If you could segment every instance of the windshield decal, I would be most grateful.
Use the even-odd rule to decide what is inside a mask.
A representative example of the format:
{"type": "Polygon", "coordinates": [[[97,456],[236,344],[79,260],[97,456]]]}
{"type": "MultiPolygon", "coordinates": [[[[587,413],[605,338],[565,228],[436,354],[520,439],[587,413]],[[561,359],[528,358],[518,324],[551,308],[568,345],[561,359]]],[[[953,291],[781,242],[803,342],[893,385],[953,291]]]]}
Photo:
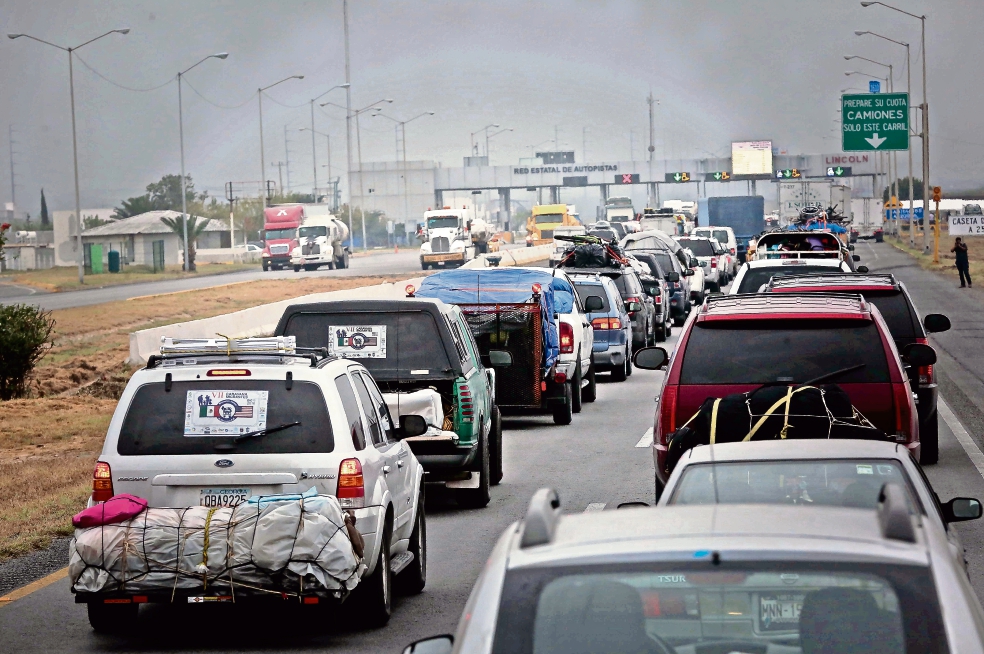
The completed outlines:
{"type": "Polygon", "coordinates": [[[238,435],[266,428],[268,401],[268,391],[191,390],[186,393],[186,404],[184,430],[184,436],[213,436],[238,435]]]}
{"type": "Polygon", "coordinates": [[[349,325],[337,326],[329,326],[329,351],[331,355],[342,358],[358,359],[369,358],[386,358],[386,325],[349,325]]]}

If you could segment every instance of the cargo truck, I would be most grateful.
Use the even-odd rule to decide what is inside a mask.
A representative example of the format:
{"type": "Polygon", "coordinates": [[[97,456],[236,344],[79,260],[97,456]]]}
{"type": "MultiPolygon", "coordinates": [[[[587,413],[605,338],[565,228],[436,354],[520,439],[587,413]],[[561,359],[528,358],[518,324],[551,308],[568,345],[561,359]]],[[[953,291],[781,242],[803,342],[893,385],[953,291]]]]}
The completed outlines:
{"type": "Polygon", "coordinates": [[[420,235],[423,241],[420,250],[421,269],[444,267],[459,267],[472,260],[479,253],[488,252],[488,241],[493,234],[493,227],[480,218],[470,219],[468,215],[470,211],[464,208],[457,210],[445,205],[443,209],[425,211],[422,231],[420,235]]]}
{"type": "Polygon", "coordinates": [[[703,226],[731,227],[735,235],[737,243],[737,255],[740,262],[745,262],[749,240],[766,230],[764,206],[764,198],[760,196],[730,196],[728,197],[713,197],[700,199],[698,209],[698,223],[703,226]]]}
{"type": "Polygon", "coordinates": [[[304,212],[302,205],[288,205],[264,208],[264,248],[261,256],[263,271],[278,270],[290,266],[291,251],[298,246],[297,229],[302,224],[304,212]]]}
{"type": "Polygon", "coordinates": [[[548,244],[553,242],[554,230],[562,226],[576,226],[581,224],[575,217],[573,207],[565,204],[551,204],[549,205],[537,205],[532,208],[531,214],[527,220],[527,230],[526,243],[528,247],[548,244]]]}

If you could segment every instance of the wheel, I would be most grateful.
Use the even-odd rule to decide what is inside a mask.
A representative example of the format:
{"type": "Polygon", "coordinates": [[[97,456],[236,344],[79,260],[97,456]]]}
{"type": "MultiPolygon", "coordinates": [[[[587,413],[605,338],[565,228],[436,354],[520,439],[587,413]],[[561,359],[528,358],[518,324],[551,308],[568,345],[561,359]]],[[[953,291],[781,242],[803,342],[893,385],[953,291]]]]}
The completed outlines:
{"type": "Polygon", "coordinates": [[[581,387],[582,375],[579,363],[577,366],[574,377],[571,384],[572,400],[572,413],[580,413],[583,405],[582,391],[581,387]]]}
{"type": "Polygon", "coordinates": [[[305,265],[304,268],[305,271],[316,271],[319,267],[319,265],[315,264],[311,264],[309,265],[305,265]]]}
{"type": "Polygon", "coordinates": [[[490,483],[493,485],[498,485],[503,477],[503,473],[502,450],[503,450],[501,413],[497,406],[493,406],[492,412],[491,423],[492,428],[490,434],[491,439],[489,448],[491,457],[490,466],[490,483]]]}
{"type": "Polygon", "coordinates": [[[139,604],[106,604],[99,602],[89,602],[87,606],[89,623],[92,629],[98,633],[118,633],[125,632],[128,628],[132,628],[138,616],[139,604]]]}
{"type": "Polygon", "coordinates": [[[329,261],[327,265],[329,270],[334,270],[335,268],[335,262],[333,259],[329,261]]]}
{"type": "Polygon", "coordinates": [[[390,567],[390,531],[391,527],[388,518],[383,533],[380,551],[373,574],[363,579],[353,592],[352,600],[354,611],[351,617],[367,627],[381,627],[386,625],[392,614],[392,588],[393,576],[390,567]]]}
{"type": "Polygon", "coordinates": [[[269,271],[269,263],[265,261],[262,264],[262,270],[265,272],[269,271]]]}
{"type": "Polygon", "coordinates": [[[553,419],[555,424],[560,425],[566,425],[571,424],[573,417],[572,405],[573,403],[571,386],[570,382],[564,384],[564,401],[560,404],[555,405],[553,412],[553,419]]]}
{"type": "Polygon", "coordinates": [[[488,438],[483,435],[480,426],[479,433],[480,437],[479,454],[479,486],[475,489],[458,489],[456,497],[459,504],[466,508],[484,508],[490,501],[490,455],[488,438]]]}
{"type": "Polygon", "coordinates": [[[421,269],[426,271],[427,270],[429,269],[430,265],[422,262],[421,265],[421,269]]]}
{"type": "Polygon", "coordinates": [[[626,377],[632,376],[633,371],[633,365],[631,361],[631,352],[627,352],[626,356],[625,369],[625,373],[626,377]]]}
{"type": "Polygon", "coordinates": [[[410,595],[422,592],[426,584],[426,567],[427,563],[426,534],[425,497],[422,485],[418,499],[416,521],[410,539],[408,551],[414,555],[414,559],[396,578],[396,583],[401,593],[410,595]]]}
{"type": "Polygon", "coordinates": [[[720,290],[720,284],[715,282],[712,282],[708,284],[709,288],[708,293],[712,293],[719,292],[720,290]]]}
{"type": "Polygon", "coordinates": [[[671,321],[668,320],[665,324],[665,334],[667,338],[671,337],[672,335],[672,328],[671,321]]]}
{"type": "Polygon", "coordinates": [[[655,342],[661,342],[665,341],[668,335],[667,332],[667,325],[665,321],[661,325],[655,335],[655,342]]]}
{"type": "MultiPolygon", "coordinates": [[[[296,273],[300,272],[301,268],[301,266],[299,265],[294,265],[293,267],[293,271],[296,273]]],[[[307,268],[305,265],[305,269],[307,269],[307,268]]]]}
{"type": "Polygon", "coordinates": [[[596,372],[593,362],[589,368],[587,378],[589,383],[584,388],[582,392],[582,400],[585,402],[594,402],[597,397],[597,393],[596,372]]]}
{"type": "Polygon", "coordinates": [[[336,267],[339,269],[344,269],[349,267],[349,253],[345,250],[342,255],[338,257],[336,267]]]}
{"type": "Polygon", "coordinates": [[[921,446],[920,465],[926,465],[937,464],[939,457],[939,439],[938,414],[934,412],[932,419],[920,426],[920,436],[921,446]]]}
{"type": "Polygon", "coordinates": [[[627,377],[627,371],[631,363],[629,360],[629,351],[626,347],[625,358],[624,365],[613,368],[611,372],[611,379],[616,382],[624,382],[627,377]]]}

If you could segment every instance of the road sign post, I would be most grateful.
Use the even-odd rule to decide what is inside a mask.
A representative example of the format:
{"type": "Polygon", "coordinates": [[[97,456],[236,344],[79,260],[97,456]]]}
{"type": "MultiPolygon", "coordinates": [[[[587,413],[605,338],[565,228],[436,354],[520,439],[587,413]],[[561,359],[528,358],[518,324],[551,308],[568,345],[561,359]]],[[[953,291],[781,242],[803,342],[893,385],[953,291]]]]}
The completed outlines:
{"type": "Polygon", "coordinates": [[[909,149],[909,114],[908,93],[842,95],[842,148],[845,152],[856,151],[885,151],[900,150],[904,151],[909,149]]]}
{"type": "Polygon", "coordinates": [[[940,224],[940,213],[939,206],[941,199],[941,187],[937,186],[933,188],[933,200],[935,204],[934,246],[934,263],[939,264],[939,246],[940,224]]]}

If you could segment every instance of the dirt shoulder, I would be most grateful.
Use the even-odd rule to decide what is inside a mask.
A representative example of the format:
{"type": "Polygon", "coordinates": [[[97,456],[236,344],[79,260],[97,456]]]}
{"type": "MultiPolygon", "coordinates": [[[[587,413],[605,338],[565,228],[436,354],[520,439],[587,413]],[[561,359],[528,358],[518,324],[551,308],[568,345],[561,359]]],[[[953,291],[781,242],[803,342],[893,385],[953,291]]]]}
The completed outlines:
{"type": "MultiPolygon", "coordinates": [[[[922,268],[960,280],[955,264],[955,255],[949,251],[953,246],[955,238],[950,236],[944,231],[940,236],[939,253],[939,263],[933,263],[933,236],[931,232],[925,235],[925,243],[929,245],[930,250],[927,255],[923,246],[923,235],[917,234],[915,241],[916,247],[910,247],[907,234],[903,234],[901,240],[894,237],[886,237],[885,241],[913,257],[922,268]]],[[[984,284],[984,236],[962,236],[963,241],[967,244],[971,278],[980,284],[984,284]]]]}
{"type": "Polygon", "coordinates": [[[178,266],[170,266],[165,271],[157,272],[146,266],[127,265],[120,273],[105,273],[85,276],[85,285],[79,285],[77,267],[59,267],[43,270],[35,270],[23,272],[10,272],[0,275],[0,282],[5,282],[49,292],[60,292],[175,279],[190,277],[211,276],[261,268],[259,263],[214,264],[198,264],[196,272],[186,273],[178,266]]]}

